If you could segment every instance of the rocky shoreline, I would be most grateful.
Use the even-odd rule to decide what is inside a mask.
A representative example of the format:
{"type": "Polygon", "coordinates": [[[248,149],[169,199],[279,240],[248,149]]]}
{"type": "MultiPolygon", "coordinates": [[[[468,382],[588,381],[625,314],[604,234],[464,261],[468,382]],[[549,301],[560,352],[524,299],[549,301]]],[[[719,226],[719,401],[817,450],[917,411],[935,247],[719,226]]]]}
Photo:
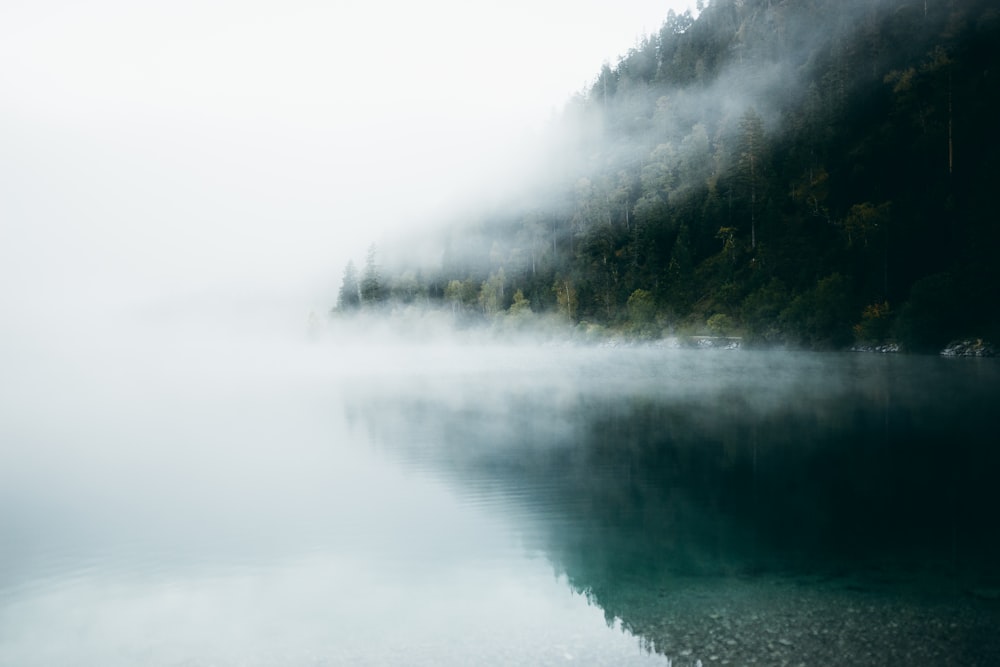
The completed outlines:
{"type": "MultiPolygon", "coordinates": [[[[735,350],[744,348],[743,338],[735,336],[669,336],[652,340],[622,336],[612,336],[600,341],[599,346],[611,348],[645,346],[672,349],[702,349],[735,350]]],[[[991,342],[978,338],[952,341],[939,352],[939,356],[952,357],[974,357],[989,358],[998,356],[1000,349],[991,342]]],[[[897,342],[874,344],[855,344],[848,349],[853,352],[887,354],[906,353],[897,342]]]]}
{"type": "Polygon", "coordinates": [[[851,347],[850,350],[856,352],[894,353],[897,353],[901,351],[900,346],[896,343],[887,343],[885,344],[870,345],[858,344],[851,347]]]}
{"type": "Polygon", "coordinates": [[[600,346],[613,348],[622,347],[635,347],[640,346],[673,349],[706,349],[737,350],[742,348],[742,338],[738,337],[708,336],[669,336],[660,339],[648,340],[619,337],[612,337],[602,342],[600,346]]]}
{"type": "MultiPolygon", "coordinates": [[[[952,341],[939,352],[939,356],[952,357],[996,357],[999,349],[990,342],[978,338],[952,341]]],[[[882,344],[856,344],[849,349],[854,352],[889,353],[898,353],[903,351],[897,343],[886,343],[882,344]]]]}
{"type": "Polygon", "coordinates": [[[980,338],[957,341],[953,341],[940,352],[941,356],[954,357],[993,357],[997,356],[997,348],[991,343],[980,338]]]}

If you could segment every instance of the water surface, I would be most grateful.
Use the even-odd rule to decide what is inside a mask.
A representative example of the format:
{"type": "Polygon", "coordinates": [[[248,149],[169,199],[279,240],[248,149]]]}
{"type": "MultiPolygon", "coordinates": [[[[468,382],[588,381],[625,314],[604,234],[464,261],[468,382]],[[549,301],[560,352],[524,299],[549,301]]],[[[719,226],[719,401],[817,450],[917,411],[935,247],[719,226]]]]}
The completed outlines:
{"type": "Polygon", "coordinates": [[[238,339],[207,345],[188,337],[154,348],[107,345],[17,357],[15,384],[4,389],[0,464],[0,665],[474,664],[667,664],[874,664],[926,660],[933,664],[995,664],[1000,658],[993,630],[998,624],[997,455],[990,418],[1000,392],[1000,372],[991,360],[545,346],[399,345],[330,341],[282,346],[238,339]]]}

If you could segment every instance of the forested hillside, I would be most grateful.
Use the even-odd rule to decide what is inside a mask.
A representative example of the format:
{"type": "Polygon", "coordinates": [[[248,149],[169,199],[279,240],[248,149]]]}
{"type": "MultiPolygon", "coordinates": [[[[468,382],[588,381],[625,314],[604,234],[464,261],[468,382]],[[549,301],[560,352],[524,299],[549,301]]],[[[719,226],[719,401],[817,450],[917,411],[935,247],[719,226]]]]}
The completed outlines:
{"type": "Polygon", "coordinates": [[[361,277],[350,266],[337,311],[378,304],[437,304],[474,321],[522,321],[542,313],[557,314],[577,326],[655,337],[670,333],[742,334],[747,341],[823,348],[894,341],[910,350],[933,350],[957,336],[1000,338],[1000,272],[993,256],[1000,244],[995,197],[1000,139],[1000,12],[991,0],[712,0],[694,16],[669,14],[660,31],[643,39],[616,64],[603,67],[589,89],[570,102],[550,130],[552,148],[545,180],[514,201],[450,223],[440,235],[440,261],[433,265],[378,266],[372,253],[361,277]]]}

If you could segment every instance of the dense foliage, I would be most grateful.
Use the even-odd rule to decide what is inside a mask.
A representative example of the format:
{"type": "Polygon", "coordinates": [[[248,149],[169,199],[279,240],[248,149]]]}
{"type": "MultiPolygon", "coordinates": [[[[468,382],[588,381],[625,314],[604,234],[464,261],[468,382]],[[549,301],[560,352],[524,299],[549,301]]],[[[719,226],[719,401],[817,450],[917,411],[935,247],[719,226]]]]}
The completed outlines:
{"type": "Polygon", "coordinates": [[[452,226],[442,237],[443,260],[435,267],[407,266],[386,274],[377,302],[440,302],[459,314],[487,319],[555,312],[576,323],[656,337],[670,331],[743,335],[748,341],[830,347],[895,340],[910,350],[936,349],[955,336],[998,337],[1000,273],[993,255],[1000,241],[992,192],[999,170],[1000,12],[991,0],[713,0],[696,16],[670,14],[659,32],[642,40],[614,66],[605,65],[588,91],[573,99],[550,131],[555,146],[548,180],[514,203],[452,226]]]}

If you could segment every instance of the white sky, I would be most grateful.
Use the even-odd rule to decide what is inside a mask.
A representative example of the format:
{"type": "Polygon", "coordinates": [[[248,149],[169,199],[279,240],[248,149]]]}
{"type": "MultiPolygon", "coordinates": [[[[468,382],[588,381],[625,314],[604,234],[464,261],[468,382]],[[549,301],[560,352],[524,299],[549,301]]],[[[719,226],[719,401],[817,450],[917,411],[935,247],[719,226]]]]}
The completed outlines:
{"type": "Polygon", "coordinates": [[[615,62],[642,34],[657,31],[670,8],[683,12],[694,0],[428,0],[424,2],[275,0],[175,0],[159,2],[116,0],[3,0],[0,9],[0,315],[9,319],[47,313],[79,318],[127,303],[192,302],[230,297],[236,302],[281,295],[319,309],[332,305],[346,258],[363,259],[365,247],[393,228],[410,225],[478,179],[492,173],[501,153],[593,79],[604,61],[615,62]]]}

